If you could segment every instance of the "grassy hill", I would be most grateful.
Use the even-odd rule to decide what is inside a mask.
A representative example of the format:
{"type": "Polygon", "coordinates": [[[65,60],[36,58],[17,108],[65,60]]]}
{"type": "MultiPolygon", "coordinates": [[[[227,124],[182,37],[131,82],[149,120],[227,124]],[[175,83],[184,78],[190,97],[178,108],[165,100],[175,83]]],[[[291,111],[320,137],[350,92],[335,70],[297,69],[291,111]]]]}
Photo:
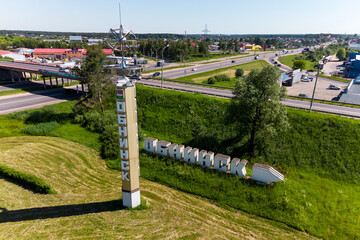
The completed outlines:
{"type": "Polygon", "coordinates": [[[48,195],[36,194],[0,178],[0,239],[150,239],[231,239],[313,239],[310,235],[297,231],[282,224],[250,215],[236,209],[219,207],[209,200],[181,192],[141,178],[141,196],[146,200],[148,208],[141,210],[127,210],[121,208],[121,175],[119,171],[109,170],[103,161],[95,150],[62,138],[20,136],[0,138],[0,163],[19,170],[30,173],[42,178],[56,190],[58,194],[48,195]]]}
{"type": "MultiPolygon", "coordinates": [[[[283,64],[284,64],[292,68],[293,66],[293,64],[296,59],[297,55],[286,55],[288,56],[279,57],[279,61],[283,64]]],[[[312,62],[308,60],[302,60],[306,63],[305,70],[316,70],[315,66],[317,65],[317,62],[312,62]]]]}

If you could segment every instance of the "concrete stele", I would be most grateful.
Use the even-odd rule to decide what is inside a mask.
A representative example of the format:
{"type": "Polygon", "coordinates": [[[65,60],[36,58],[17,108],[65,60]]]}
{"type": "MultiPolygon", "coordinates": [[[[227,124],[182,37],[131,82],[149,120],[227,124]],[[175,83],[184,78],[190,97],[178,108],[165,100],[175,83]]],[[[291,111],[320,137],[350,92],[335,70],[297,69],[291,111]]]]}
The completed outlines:
{"type": "Polygon", "coordinates": [[[246,160],[241,160],[241,162],[239,158],[234,158],[231,162],[231,168],[230,173],[234,175],[239,175],[237,176],[245,177],[246,175],[246,169],[245,167],[248,161],[246,160]]]}
{"type": "Polygon", "coordinates": [[[157,153],[162,156],[167,157],[169,154],[169,147],[171,143],[163,140],[161,140],[157,142],[157,153]]]}
{"type": "Polygon", "coordinates": [[[184,150],[184,145],[179,145],[175,143],[172,143],[169,147],[169,156],[172,158],[178,159],[179,160],[183,158],[184,150]]]}
{"type": "Polygon", "coordinates": [[[195,148],[193,150],[193,148],[188,146],[184,149],[183,160],[188,163],[190,162],[191,163],[196,163],[198,159],[199,153],[199,149],[195,148]]]}
{"type": "Polygon", "coordinates": [[[208,152],[205,150],[201,150],[199,154],[198,161],[198,165],[202,166],[206,166],[207,168],[211,168],[213,166],[214,162],[214,153],[210,151],[208,152]]]}
{"type": "Polygon", "coordinates": [[[230,156],[225,155],[221,154],[217,153],[214,160],[214,169],[218,170],[219,171],[227,172],[229,170],[230,156]]]}
{"type": "Polygon", "coordinates": [[[144,150],[148,152],[155,153],[157,152],[157,147],[158,139],[149,137],[148,136],[145,140],[144,138],[144,150]]]}
{"type": "Polygon", "coordinates": [[[273,182],[282,181],[284,180],[284,176],[273,168],[273,167],[258,163],[255,163],[253,167],[252,174],[252,179],[259,182],[265,183],[269,183],[273,182]]]}

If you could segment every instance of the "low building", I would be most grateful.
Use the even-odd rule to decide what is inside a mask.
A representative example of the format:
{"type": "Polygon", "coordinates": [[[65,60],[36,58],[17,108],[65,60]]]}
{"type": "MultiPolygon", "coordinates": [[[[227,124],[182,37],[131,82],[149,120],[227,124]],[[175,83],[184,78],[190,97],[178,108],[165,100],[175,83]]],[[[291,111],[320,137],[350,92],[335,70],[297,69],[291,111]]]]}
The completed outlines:
{"type": "Polygon", "coordinates": [[[87,42],[88,40],[88,45],[95,45],[103,42],[103,40],[101,39],[88,39],[87,42]]]}
{"type": "MultiPolygon", "coordinates": [[[[35,58],[41,58],[62,59],[66,59],[64,58],[73,59],[80,59],[86,57],[87,50],[85,49],[79,49],[75,48],[71,49],[63,49],[43,48],[37,48],[33,51],[32,56],[35,58]]],[[[112,49],[103,49],[104,53],[107,55],[113,55],[113,53],[112,49]]]]}
{"type": "Polygon", "coordinates": [[[347,77],[351,78],[355,78],[359,76],[360,74],[360,53],[350,53],[350,54],[346,62],[345,63],[345,67],[347,71],[347,77]]]}
{"type": "Polygon", "coordinates": [[[0,56],[3,58],[7,58],[5,57],[13,59],[15,61],[25,61],[26,59],[26,57],[24,55],[15,53],[13,52],[8,51],[0,50],[0,56]]]}
{"type": "Polygon", "coordinates": [[[70,36],[69,39],[70,44],[72,42],[82,42],[82,36],[70,36]]]}

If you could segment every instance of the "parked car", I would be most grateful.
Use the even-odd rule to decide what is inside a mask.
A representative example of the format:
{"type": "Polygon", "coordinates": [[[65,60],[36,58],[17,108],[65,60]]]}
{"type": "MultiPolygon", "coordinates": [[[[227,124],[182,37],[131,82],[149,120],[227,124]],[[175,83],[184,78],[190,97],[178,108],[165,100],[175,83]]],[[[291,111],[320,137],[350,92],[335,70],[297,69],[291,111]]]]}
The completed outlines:
{"type": "Polygon", "coordinates": [[[196,68],[192,68],[192,71],[196,71],[198,69],[196,68]]]}
{"type": "Polygon", "coordinates": [[[151,76],[155,77],[160,76],[160,72],[156,72],[151,76]]]}
{"type": "Polygon", "coordinates": [[[334,90],[340,90],[341,88],[337,86],[333,85],[329,85],[329,89],[334,90]]]}
{"type": "Polygon", "coordinates": [[[299,97],[308,98],[308,95],[304,94],[305,93],[301,93],[300,92],[299,97]]]}
{"type": "Polygon", "coordinates": [[[309,78],[305,78],[300,80],[303,82],[310,82],[310,79],[309,78]]]}
{"type": "Polygon", "coordinates": [[[231,63],[235,63],[237,61],[233,60],[232,59],[231,63]]]}
{"type": "Polygon", "coordinates": [[[138,74],[137,74],[130,76],[130,79],[134,79],[141,80],[142,78],[142,76],[138,74]]]}
{"type": "Polygon", "coordinates": [[[311,77],[307,78],[311,81],[313,81],[313,77],[311,77]]]}
{"type": "Polygon", "coordinates": [[[62,67],[60,67],[59,69],[59,73],[60,72],[70,73],[69,69],[62,67]]]}

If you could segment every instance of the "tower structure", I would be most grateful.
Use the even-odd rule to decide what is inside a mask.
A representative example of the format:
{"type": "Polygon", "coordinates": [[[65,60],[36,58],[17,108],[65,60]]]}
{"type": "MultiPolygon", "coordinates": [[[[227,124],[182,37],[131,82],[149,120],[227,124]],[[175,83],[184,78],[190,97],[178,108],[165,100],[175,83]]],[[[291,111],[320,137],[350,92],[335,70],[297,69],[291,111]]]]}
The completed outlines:
{"type": "Polygon", "coordinates": [[[136,96],[134,84],[126,77],[123,77],[117,81],[116,88],[116,100],[117,114],[119,138],[121,166],[122,182],[122,191],[123,207],[134,208],[141,204],[140,198],[139,173],[139,159],[138,136],[137,116],[136,105],[136,96]]]}
{"type": "Polygon", "coordinates": [[[206,23],[205,28],[205,29],[201,31],[205,34],[203,34],[204,38],[207,38],[208,37],[208,33],[211,32],[208,28],[207,25],[206,23]]]}

